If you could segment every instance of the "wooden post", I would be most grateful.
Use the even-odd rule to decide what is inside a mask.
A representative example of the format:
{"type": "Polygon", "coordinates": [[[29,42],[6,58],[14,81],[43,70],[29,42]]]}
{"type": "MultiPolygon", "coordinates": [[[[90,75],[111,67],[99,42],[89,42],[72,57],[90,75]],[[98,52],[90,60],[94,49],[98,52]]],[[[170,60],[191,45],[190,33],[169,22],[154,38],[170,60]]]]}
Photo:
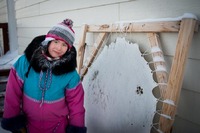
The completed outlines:
{"type": "Polygon", "coordinates": [[[77,54],[78,52],[77,59],[77,67],[78,65],[77,69],[79,74],[81,74],[81,69],[83,65],[84,54],[85,50],[85,45],[86,35],[88,27],[87,25],[83,25],[82,30],[82,32],[80,36],[81,36],[80,40],[79,41],[79,45],[78,50],[77,54]]]}
{"type": "MultiPolygon", "coordinates": [[[[153,59],[157,57],[163,58],[164,61],[164,56],[162,50],[159,37],[158,38],[158,34],[154,33],[147,33],[147,34],[150,44],[151,49],[156,48],[160,49],[160,51],[154,52],[152,53],[152,57],[153,59]]],[[[158,84],[161,94],[161,96],[164,95],[166,90],[167,86],[163,84],[168,84],[167,83],[167,76],[168,76],[166,72],[164,71],[157,71],[156,74],[157,81],[158,83],[162,83],[162,84],[158,84]]],[[[166,69],[166,65],[165,62],[164,62],[158,61],[160,62],[154,62],[154,66],[155,70],[160,66],[161,66],[166,69]]]]}
{"type": "Polygon", "coordinates": [[[109,33],[99,33],[99,37],[98,37],[96,42],[97,46],[94,50],[93,49],[92,55],[89,61],[87,66],[84,68],[83,69],[82,73],[81,74],[81,78],[82,80],[84,76],[87,72],[89,67],[90,67],[94,60],[100,48],[102,47],[103,41],[107,35],[109,33]]]}
{"type": "MultiPolygon", "coordinates": [[[[191,44],[195,28],[196,22],[196,20],[189,18],[184,18],[181,23],[180,30],[178,36],[177,44],[176,46],[176,50],[172,63],[171,70],[169,76],[166,94],[164,95],[164,99],[173,101],[176,106],[177,106],[180,95],[182,84],[184,74],[185,66],[189,50],[190,44],[191,44]]],[[[176,112],[176,108],[174,108],[174,106],[168,104],[164,104],[162,108],[162,114],[160,118],[159,124],[160,126],[160,130],[165,133],[170,133],[175,117],[176,112]]]]}

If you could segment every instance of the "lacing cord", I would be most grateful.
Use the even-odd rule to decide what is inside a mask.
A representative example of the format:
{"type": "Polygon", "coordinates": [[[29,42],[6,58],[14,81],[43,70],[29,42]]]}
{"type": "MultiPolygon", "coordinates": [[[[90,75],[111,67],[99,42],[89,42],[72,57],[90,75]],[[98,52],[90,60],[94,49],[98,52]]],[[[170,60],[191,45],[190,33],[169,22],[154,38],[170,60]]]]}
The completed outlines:
{"type": "Polygon", "coordinates": [[[159,114],[160,116],[165,117],[165,118],[170,120],[174,120],[175,119],[170,116],[165,114],[159,113],[163,110],[157,110],[155,113],[159,114]]]}
{"type": "Polygon", "coordinates": [[[155,123],[150,126],[157,131],[159,133],[165,133],[156,127],[157,126],[159,126],[159,123],[155,123]]]}
{"type": "Polygon", "coordinates": [[[43,88],[41,84],[42,84],[43,71],[40,72],[39,83],[38,82],[39,87],[42,92],[42,96],[41,100],[40,107],[43,105],[44,101],[45,94],[46,90],[48,90],[50,87],[52,80],[52,69],[47,69],[44,81],[44,86],[43,88]]]}

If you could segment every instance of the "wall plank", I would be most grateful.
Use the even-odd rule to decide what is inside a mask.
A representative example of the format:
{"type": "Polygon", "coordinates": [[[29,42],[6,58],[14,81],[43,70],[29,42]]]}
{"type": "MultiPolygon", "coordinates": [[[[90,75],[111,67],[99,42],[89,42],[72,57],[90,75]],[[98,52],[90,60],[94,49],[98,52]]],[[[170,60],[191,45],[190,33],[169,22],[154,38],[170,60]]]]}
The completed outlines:
{"type": "Polygon", "coordinates": [[[16,18],[18,19],[19,18],[28,17],[35,16],[39,15],[40,11],[40,7],[37,3],[37,5],[29,6],[28,8],[24,8],[20,10],[17,10],[16,13],[16,18]]]}
{"type": "Polygon", "coordinates": [[[8,14],[3,14],[5,15],[0,15],[0,23],[3,23],[8,22],[7,15],[8,14]]]}
{"type": "Polygon", "coordinates": [[[53,13],[67,11],[73,10],[77,10],[78,8],[78,10],[88,8],[92,8],[100,6],[111,5],[123,2],[127,2],[130,0],[103,0],[99,1],[89,0],[80,1],[82,0],[75,0],[68,2],[70,1],[62,0],[57,0],[55,1],[49,1],[42,3],[41,4],[41,14],[53,13]]]}
{"type": "MultiPolygon", "coordinates": [[[[199,88],[200,84],[199,80],[200,78],[200,65],[199,60],[189,59],[188,58],[186,65],[184,75],[183,83],[182,88],[192,91],[199,93],[200,93],[200,86],[199,88]]],[[[169,73],[171,65],[172,61],[172,58],[174,57],[170,56],[165,56],[165,60],[167,63],[168,64],[166,66],[169,73]]]]}
{"type": "Polygon", "coordinates": [[[3,8],[7,6],[6,0],[2,0],[1,2],[0,0],[0,8],[3,8]]]}
{"type": "Polygon", "coordinates": [[[198,93],[190,91],[183,89],[182,90],[180,100],[178,106],[177,112],[178,116],[182,118],[193,122],[199,125],[200,125],[200,115],[198,115],[200,111],[200,103],[199,105],[200,98],[200,93],[198,93]]]}
{"type": "Polygon", "coordinates": [[[20,10],[20,9],[28,7],[33,5],[38,4],[42,2],[46,1],[48,0],[16,0],[15,3],[15,8],[16,10],[20,10]]]}
{"type": "Polygon", "coordinates": [[[200,1],[196,0],[189,0],[191,1],[185,0],[181,0],[181,2],[178,0],[172,0],[162,1],[162,2],[159,0],[138,0],[140,1],[135,1],[123,3],[120,4],[120,18],[121,20],[138,19],[149,19],[154,18],[152,19],[159,18],[168,18],[177,17],[183,14],[184,13],[192,13],[199,16],[200,14],[199,10],[200,2],[200,1]]]}
{"type": "Polygon", "coordinates": [[[177,116],[175,120],[174,126],[173,128],[173,132],[171,133],[199,133],[200,131],[200,125],[194,123],[190,121],[185,120],[178,116],[177,116]]]}
{"type": "Polygon", "coordinates": [[[90,24],[94,24],[110,23],[115,22],[118,18],[118,5],[109,5],[107,6],[106,6],[94,8],[79,10],[67,12],[62,12],[58,13],[50,14],[39,16],[32,17],[19,19],[17,21],[17,27],[50,27],[61,21],[65,18],[71,18],[74,22],[74,26],[80,26],[85,23],[90,24]],[[109,9],[110,11],[109,13],[107,12],[109,9]],[[110,10],[111,8],[113,10],[110,10]],[[111,16],[113,17],[110,17],[111,16]]]}

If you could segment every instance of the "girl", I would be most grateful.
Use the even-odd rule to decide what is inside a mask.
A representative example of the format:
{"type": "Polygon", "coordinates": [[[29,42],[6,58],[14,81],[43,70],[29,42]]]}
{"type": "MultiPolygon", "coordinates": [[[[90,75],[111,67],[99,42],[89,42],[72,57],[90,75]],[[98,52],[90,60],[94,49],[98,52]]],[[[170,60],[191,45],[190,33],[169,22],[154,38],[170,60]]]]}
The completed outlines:
{"type": "Polygon", "coordinates": [[[1,127],[12,132],[24,132],[25,128],[28,133],[86,133],[86,128],[84,122],[85,110],[83,105],[84,103],[84,92],[83,87],[76,69],[76,51],[73,45],[74,41],[74,32],[72,28],[73,20],[67,19],[51,28],[47,35],[39,36],[34,39],[25,50],[25,54],[20,57],[13,66],[10,71],[8,82],[7,84],[4,105],[4,112],[1,127]]]}

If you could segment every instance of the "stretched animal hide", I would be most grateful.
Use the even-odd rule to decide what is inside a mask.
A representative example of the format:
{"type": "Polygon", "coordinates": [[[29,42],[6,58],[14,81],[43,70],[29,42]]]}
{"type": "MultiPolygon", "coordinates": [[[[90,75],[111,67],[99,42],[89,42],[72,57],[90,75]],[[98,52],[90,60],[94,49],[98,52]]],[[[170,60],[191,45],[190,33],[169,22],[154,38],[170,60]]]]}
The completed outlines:
{"type": "Polygon", "coordinates": [[[104,47],[101,53],[97,58],[89,69],[87,73],[84,78],[83,83],[85,91],[86,124],[89,133],[146,133],[150,132],[151,127],[155,111],[156,111],[156,98],[153,96],[152,91],[156,85],[156,83],[153,79],[152,75],[151,70],[147,64],[147,62],[141,55],[141,53],[137,44],[129,43],[123,38],[117,38],[116,42],[104,47]]]}

